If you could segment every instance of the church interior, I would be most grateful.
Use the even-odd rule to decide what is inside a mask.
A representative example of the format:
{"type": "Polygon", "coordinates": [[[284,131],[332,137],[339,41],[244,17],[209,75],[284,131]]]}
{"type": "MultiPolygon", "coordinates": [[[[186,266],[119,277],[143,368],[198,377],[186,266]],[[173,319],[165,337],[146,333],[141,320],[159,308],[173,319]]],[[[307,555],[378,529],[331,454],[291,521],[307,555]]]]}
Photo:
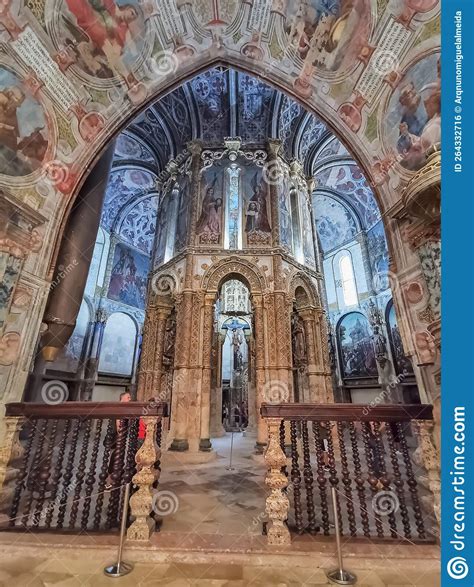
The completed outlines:
{"type": "Polygon", "coordinates": [[[130,0],[38,0],[0,7],[0,519],[1,585],[101,585],[111,581],[105,570],[123,539],[125,563],[114,568],[122,585],[295,585],[356,584],[368,587],[439,584],[440,464],[440,21],[438,0],[130,0]]]}

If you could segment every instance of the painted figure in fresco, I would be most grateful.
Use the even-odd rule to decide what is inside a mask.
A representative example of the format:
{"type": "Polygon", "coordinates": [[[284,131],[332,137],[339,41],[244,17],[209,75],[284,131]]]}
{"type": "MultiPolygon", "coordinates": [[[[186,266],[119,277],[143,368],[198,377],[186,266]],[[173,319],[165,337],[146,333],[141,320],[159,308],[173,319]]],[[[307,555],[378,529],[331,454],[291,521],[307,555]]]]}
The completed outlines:
{"type": "Polygon", "coordinates": [[[315,66],[332,72],[339,67],[344,59],[357,56],[367,37],[369,22],[366,2],[362,0],[301,0],[290,7],[287,27],[289,46],[295,48],[297,53],[304,62],[303,71],[310,71],[315,66]]]}
{"type": "Polygon", "coordinates": [[[363,316],[359,314],[348,314],[340,326],[338,334],[341,344],[343,369],[345,377],[368,376],[373,376],[377,375],[377,370],[375,352],[374,346],[368,326],[367,319],[363,316]]]}
{"type": "Polygon", "coordinates": [[[47,150],[48,142],[43,135],[44,128],[36,128],[27,136],[21,136],[18,117],[18,111],[26,99],[24,92],[18,86],[10,86],[0,91],[0,173],[17,176],[29,174],[40,165],[44,158],[47,150]]]}
{"type": "Polygon", "coordinates": [[[197,234],[202,234],[221,235],[221,216],[222,198],[215,195],[215,185],[217,180],[214,180],[213,184],[207,188],[205,196],[203,200],[201,214],[196,228],[197,234]]]}
{"type": "Polygon", "coordinates": [[[136,29],[132,26],[138,21],[140,16],[138,7],[131,3],[121,4],[113,0],[64,0],[75,21],[63,14],[64,24],[73,37],[66,40],[67,44],[75,53],[88,73],[103,78],[112,76],[114,70],[126,78],[128,74],[123,59],[125,49],[134,49],[134,40],[136,29]]]}
{"type": "Polygon", "coordinates": [[[438,58],[437,67],[437,78],[434,83],[429,83],[417,90],[415,82],[411,81],[402,86],[398,100],[400,108],[399,137],[396,144],[400,159],[401,165],[407,169],[415,171],[421,168],[425,164],[427,150],[441,141],[441,100],[440,77],[440,63],[438,58]]]}
{"type": "Polygon", "coordinates": [[[133,254],[128,248],[118,245],[115,250],[114,260],[115,262],[112,269],[108,293],[108,297],[129,305],[142,308],[144,305],[146,294],[146,278],[147,268],[137,266],[137,263],[142,264],[140,255],[133,254]]]}
{"type": "Polygon", "coordinates": [[[270,233],[271,231],[270,225],[268,220],[266,194],[266,184],[262,181],[259,185],[256,173],[252,181],[252,185],[254,192],[248,203],[246,214],[246,225],[245,229],[247,233],[258,231],[266,233],[270,233]]]}

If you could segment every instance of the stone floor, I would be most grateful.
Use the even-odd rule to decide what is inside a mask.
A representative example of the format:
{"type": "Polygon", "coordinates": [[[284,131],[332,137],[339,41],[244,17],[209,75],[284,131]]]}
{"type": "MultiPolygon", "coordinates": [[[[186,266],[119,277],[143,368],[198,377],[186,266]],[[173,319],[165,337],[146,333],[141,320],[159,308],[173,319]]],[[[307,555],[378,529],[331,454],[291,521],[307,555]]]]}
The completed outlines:
{"type": "MultiPolygon", "coordinates": [[[[151,545],[125,545],[124,558],[136,566],[131,574],[117,580],[103,575],[104,567],[114,561],[118,539],[117,535],[82,534],[78,535],[0,533],[0,584],[9,587],[59,587],[117,585],[140,587],[159,585],[179,586],[267,586],[328,585],[325,571],[335,567],[336,557],[334,538],[304,536],[296,538],[290,548],[276,549],[268,546],[262,532],[266,489],[264,483],[265,466],[262,458],[253,456],[254,439],[236,433],[234,440],[233,461],[230,469],[230,435],[212,442],[218,456],[206,464],[192,465],[176,460],[174,464],[164,467],[155,509],[162,519],[161,532],[154,534],[151,545]]],[[[409,544],[398,545],[359,541],[344,543],[345,566],[358,575],[358,586],[367,587],[410,586],[431,587],[439,586],[439,554],[437,546],[409,544]]]]}

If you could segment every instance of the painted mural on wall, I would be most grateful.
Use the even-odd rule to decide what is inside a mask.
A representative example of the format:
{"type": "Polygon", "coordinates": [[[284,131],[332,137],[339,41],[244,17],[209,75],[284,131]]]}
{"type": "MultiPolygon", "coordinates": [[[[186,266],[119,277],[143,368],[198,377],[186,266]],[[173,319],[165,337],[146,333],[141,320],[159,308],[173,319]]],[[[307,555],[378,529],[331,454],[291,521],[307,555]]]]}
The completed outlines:
{"type": "Polygon", "coordinates": [[[432,54],[420,60],[409,68],[398,83],[397,87],[390,99],[384,125],[387,142],[397,154],[396,158],[402,167],[411,171],[415,171],[421,168],[426,162],[426,152],[434,145],[440,142],[441,136],[441,100],[440,59],[439,54],[432,54]]]}
{"type": "Polygon", "coordinates": [[[344,69],[351,66],[356,60],[369,37],[371,22],[370,4],[366,0],[289,0],[287,10],[286,30],[288,34],[288,43],[290,48],[294,49],[307,67],[313,66],[324,71],[335,71],[340,68],[344,69]]]}
{"type": "Polygon", "coordinates": [[[131,317],[126,314],[119,312],[114,312],[108,319],[105,327],[101,353],[99,361],[99,372],[108,374],[129,376],[132,372],[135,351],[137,331],[136,326],[131,317]]]}
{"type": "Polygon", "coordinates": [[[370,186],[360,168],[356,165],[342,165],[333,168],[325,181],[323,181],[319,174],[315,177],[319,186],[332,188],[346,199],[355,207],[364,226],[368,229],[380,220],[380,211],[370,186]]]}
{"type": "Polygon", "coordinates": [[[87,2],[80,0],[63,0],[58,8],[57,34],[73,62],[83,71],[93,77],[105,79],[119,75],[125,79],[130,76],[133,66],[143,49],[144,41],[144,19],[139,0],[91,0],[87,2]]]}
{"type": "Polygon", "coordinates": [[[145,305],[147,282],[150,261],[148,257],[119,242],[115,247],[111,275],[107,296],[111,299],[132,306],[143,309],[145,305]]]}
{"type": "Polygon", "coordinates": [[[338,327],[339,344],[341,351],[341,362],[342,372],[344,377],[373,377],[377,375],[377,368],[375,354],[372,339],[372,333],[367,319],[363,314],[356,312],[352,312],[343,317],[338,327]]]}
{"type": "Polygon", "coordinates": [[[175,251],[180,252],[186,246],[190,226],[191,206],[192,197],[191,199],[190,189],[191,179],[188,174],[180,175],[178,180],[179,190],[179,198],[177,218],[176,228],[175,251]]]}
{"type": "Polygon", "coordinates": [[[316,192],[313,197],[313,201],[316,226],[322,249],[324,253],[341,246],[354,239],[357,232],[357,227],[354,219],[348,209],[336,199],[325,194],[316,192]]]}
{"type": "Polygon", "coordinates": [[[300,195],[301,208],[302,240],[304,259],[306,264],[313,267],[315,266],[315,251],[312,224],[309,201],[305,192],[301,192],[300,195]]]}
{"type": "Polygon", "coordinates": [[[203,170],[201,181],[201,203],[200,212],[196,228],[196,233],[199,237],[199,242],[203,244],[220,244],[222,235],[223,203],[223,175],[222,168],[215,166],[210,169],[203,170]]]}
{"type": "Polygon", "coordinates": [[[129,159],[150,162],[154,162],[155,158],[149,149],[142,144],[135,138],[124,133],[121,133],[118,137],[116,143],[114,155],[114,158],[129,159]]]}
{"type": "Polygon", "coordinates": [[[248,245],[266,245],[271,243],[271,228],[269,218],[268,185],[264,180],[262,174],[261,169],[254,165],[243,169],[242,179],[240,188],[243,195],[246,240],[248,245]]]}
{"type": "Polygon", "coordinates": [[[367,243],[373,279],[373,285],[377,293],[385,290],[390,286],[388,277],[389,269],[389,260],[388,251],[384,228],[381,220],[367,234],[367,243]]]}
{"type": "Polygon", "coordinates": [[[403,347],[401,335],[399,330],[394,306],[390,300],[388,308],[387,323],[391,348],[397,374],[413,374],[413,369],[412,364],[409,358],[405,354],[403,347]]]}
{"type": "Polygon", "coordinates": [[[288,173],[284,173],[282,177],[282,181],[277,184],[279,209],[280,244],[291,253],[292,247],[293,236],[292,233],[291,210],[289,180],[288,173]]]}
{"type": "Polygon", "coordinates": [[[132,202],[142,195],[144,195],[154,188],[156,175],[146,169],[132,168],[114,169],[110,175],[107,187],[101,220],[101,224],[107,229],[111,229],[120,211],[127,203],[132,202]]]}
{"type": "Polygon", "coordinates": [[[45,158],[48,148],[49,134],[45,114],[43,108],[39,102],[25,87],[19,78],[5,68],[0,67],[0,174],[15,176],[23,176],[31,174],[34,170],[40,167],[45,158]]]}
{"type": "Polygon", "coordinates": [[[153,196],[139,201],[131,208],[123,219],[118,229],[118,233],[122,238],[133,246],[140,249],[147,255],[151,255],[155,233],[158,202],[158,196],[153,196]]]}

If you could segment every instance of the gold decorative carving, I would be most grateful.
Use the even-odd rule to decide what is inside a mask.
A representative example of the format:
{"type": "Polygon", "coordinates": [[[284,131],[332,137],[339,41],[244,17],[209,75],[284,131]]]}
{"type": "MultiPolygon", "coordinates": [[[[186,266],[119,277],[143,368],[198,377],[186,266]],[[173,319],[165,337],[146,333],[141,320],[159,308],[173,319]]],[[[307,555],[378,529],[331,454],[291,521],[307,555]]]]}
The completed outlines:
{"type": "Polygon", "coordinates": [[[282,469],[287,463],[285,455],[280,446],[279,432],[280,426],[280,419],[271,418],[267,419],[268,433],[268,444],[264,456],[267,467],[267,474],[265,479],[265,483],[270,491],[266,499],[266,506],[265,510],[269,518],[270,523],[267,533],[267,540],[269,545],[288,545],[291,543],[290,534],[285,522],[288,516],[289,506],[289,500],[283,490],[288,484],[288,478],[282,473],[282,469]]]}
{"type": "Polygon", "coordinates": [[[154,468],[154,464],[161,457],[161,451],[156,442],[156,430],[158,419],[155,417],[142,417],[146,429],[144,443],[138,451],[135,457],[137,468],[137,472],[133,477],[132,481],[139,488],[130,499],[130,506],[131,516],[135,519],[127,531],[127,539],[131,541],[137,541],[141,542],[149,540],[154,528],[155,523],[151,516],[153,505],[153,492],[152,488],[153,484],[158,478],[159,474],[159,470],[154,468]]]}

